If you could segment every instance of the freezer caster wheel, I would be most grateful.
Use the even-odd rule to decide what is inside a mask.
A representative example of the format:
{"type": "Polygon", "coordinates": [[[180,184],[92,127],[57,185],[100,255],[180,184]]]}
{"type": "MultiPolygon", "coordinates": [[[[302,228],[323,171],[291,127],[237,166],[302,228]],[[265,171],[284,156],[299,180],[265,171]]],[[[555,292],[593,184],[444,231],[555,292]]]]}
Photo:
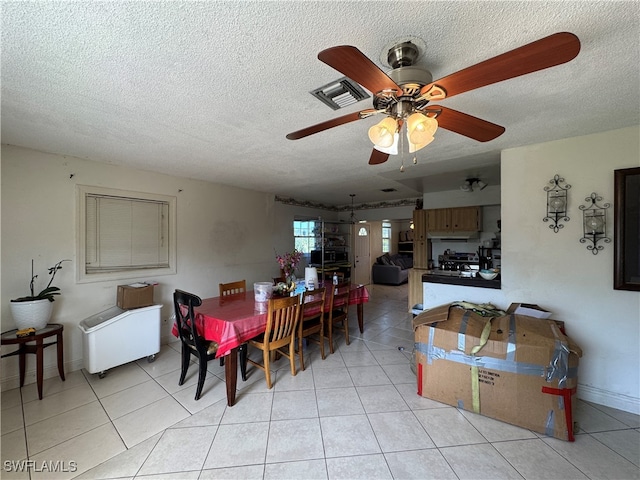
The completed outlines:
{"type": "Polygon", "coordinates": [[[107,373],[106,371],[103,371],[98,373],[98,377],[101,379],[105,378],[105,377],[107,373]]]}
{"type": "Polygon", "coordinates": [[[148,363],[153,363],[155,361],[156,357],[156,355],[154,354],[150,355],[147,358],[148,363]]]}

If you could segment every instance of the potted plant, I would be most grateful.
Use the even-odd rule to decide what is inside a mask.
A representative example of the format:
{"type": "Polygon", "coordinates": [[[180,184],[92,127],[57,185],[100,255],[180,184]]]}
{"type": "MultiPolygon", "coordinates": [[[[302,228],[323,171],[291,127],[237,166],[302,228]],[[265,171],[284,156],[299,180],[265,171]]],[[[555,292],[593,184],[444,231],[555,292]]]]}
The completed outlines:
{"type": "Polygon", "coordinates": [[[35,292],[35,282],[38,276],[33,274],[33,259],[32,262],[30,287],[30,295],[11,300],[10,305],[11,313],[17,328],[22,329],[31,327],[37,329],[44,328],[49,321],[52,313],[52,302],[55,300],[54,295],[60,295],[60,288],[52,286],[53,281],[58,270],[62,269],[62,262],[71,260],[61,260],[48,270],[51,277],[46,287],[36,295],[35,292]]]}

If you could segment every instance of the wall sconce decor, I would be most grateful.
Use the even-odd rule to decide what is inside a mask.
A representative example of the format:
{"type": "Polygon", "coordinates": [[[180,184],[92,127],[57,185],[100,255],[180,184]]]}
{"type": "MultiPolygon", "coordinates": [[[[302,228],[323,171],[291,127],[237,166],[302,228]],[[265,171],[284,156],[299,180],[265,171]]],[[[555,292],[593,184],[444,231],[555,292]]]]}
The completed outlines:
{"type": "Polygon", "coordinates": [[[606,211],[610,206],[609,202],[600,206],[596,203],[602,201],[602,197],[598,196],[594,191],[590,196],[585,198],[585,202],[591,202],[587,205],[580,205],[579,208],[583,213],[583,237],[578,240],[582,243],[590,242],[593,244],[587,245],[587,249],[595,255],[604,248],[597,243],[601,240],[605,243],[610,243],[611,239],[606,236],[606,211]]]}
{"type": "Polygon", "coordinates": [[[567,216],[567,190],[571,188],[571,185],[565,183],[565,179],[556,174],[549,182],[550,185],[545,186],[544,190],[547,194],[547,204],[546,215],[543,219],[544,222],[552,221],[553,223],[548,226],[556,233],[565,226],[559,223],[562,220],[566,222],[571,219],[567,216]]]}

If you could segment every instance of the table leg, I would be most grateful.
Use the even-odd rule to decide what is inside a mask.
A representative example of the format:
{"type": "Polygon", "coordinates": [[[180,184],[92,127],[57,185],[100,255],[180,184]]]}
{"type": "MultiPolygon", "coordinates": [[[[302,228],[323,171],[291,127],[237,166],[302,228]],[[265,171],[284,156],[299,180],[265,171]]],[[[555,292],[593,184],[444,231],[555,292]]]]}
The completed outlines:
{"type": "Polygon", "coordinates": [[[37,383],[38,393],[40,401],[43,397],[42,393],[43,383],[43,350],[44,348],[43,343],[43,339],[36,340],[36,357],[37,383]]]}
{"type": "Polygon", "coordinates": [[[62,332],[57,334],[57,361],[59,374],[61,379],[65,382],[64,366],[63,343],[63,337],[62,332]]]}
{"type": "Polygon", "coordinates": [[[225,375],[227,395],[227,404],[230,408],[235,404],[235,400],[237,381],[237,370],[238,348],[236,347],[231,350],[229,354],[225,356],[225,375]]]}
{"type": "Polygon", "coordinates": [[[363,314],[363,303],[358,303],[356,307],[357,307],[357,314],[358,322],[360,333],[363,333],[363,325],[364,321],[363,314]]]}
{"type": "Polygon", "coordinates": [[[26,369],[26,344],[20,344],[18,353],[19,357],[19,362],[20,384],[21,388],[24,384],[25,375],[26,369]]]}

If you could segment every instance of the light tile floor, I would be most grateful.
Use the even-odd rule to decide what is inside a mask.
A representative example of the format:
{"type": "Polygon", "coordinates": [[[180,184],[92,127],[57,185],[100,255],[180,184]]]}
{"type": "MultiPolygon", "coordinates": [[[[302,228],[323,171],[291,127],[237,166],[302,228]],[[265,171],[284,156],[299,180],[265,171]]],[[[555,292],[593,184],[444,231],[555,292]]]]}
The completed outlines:
{"type": "Polygon", "coordinates": [[[178,387],[180,361],[178,342],[163,346],[155,362],[137,361],[111,370],[103,380],[84,371],[69,372],[66,383],[56,378],[45,380],[43,400],[38,401],[35,384],[2,393],[2,478],[163,479],[385,479],[389,478],[452,479],[640,479],[640,416],[581,401],[575,416],[581,427],[574,443],[548,438],[527,430],[464,411],[417,396],[410,360],[413,338],[406,286],[390,287],[370,286],[370,302],[365,305],[365,334],[358,333],[354,310],[351,317],[351,346],[340,340],[337,352],[322,361],[317,347],[309,347],[306,370],[291,377],[286,359],[277,361],[274,388],[268,391],[262,371],[252,369],[247,382],[239,381],[237,403],[233,408],[226,407],[223,367],[211,361],[202,399],[194,401],[197,368],[191,367],[187,383],[178,387]],[[10,471],[26,458],[33,462],[28,472],[10,471]]]}

